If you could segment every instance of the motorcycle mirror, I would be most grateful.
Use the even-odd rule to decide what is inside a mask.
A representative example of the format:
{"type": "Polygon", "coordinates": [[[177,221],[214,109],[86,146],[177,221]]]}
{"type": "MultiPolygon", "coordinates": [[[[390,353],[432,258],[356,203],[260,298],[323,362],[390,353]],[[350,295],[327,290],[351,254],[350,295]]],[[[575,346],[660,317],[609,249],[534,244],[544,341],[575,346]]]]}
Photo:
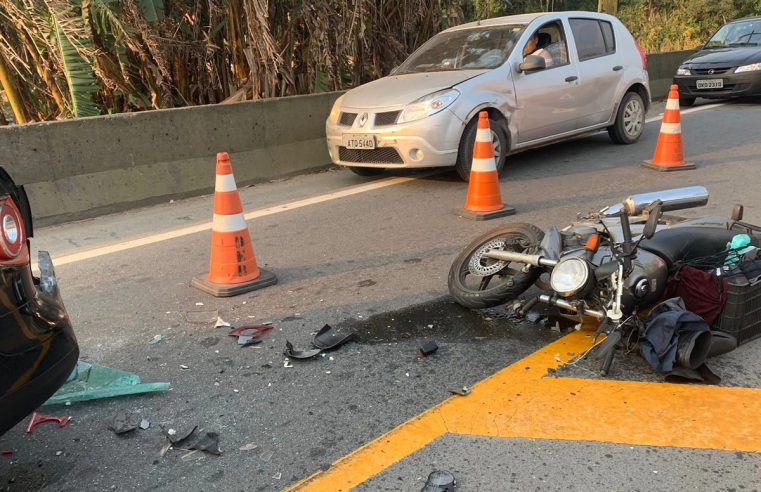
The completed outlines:
{"type": "Polygon", "coordinates": [[[659,199],[650,205],[648,218],[642,232],[642,237],[646,239],[650,239],[655,234],[657,226],[662,214],[662,203],[659,199]]]}

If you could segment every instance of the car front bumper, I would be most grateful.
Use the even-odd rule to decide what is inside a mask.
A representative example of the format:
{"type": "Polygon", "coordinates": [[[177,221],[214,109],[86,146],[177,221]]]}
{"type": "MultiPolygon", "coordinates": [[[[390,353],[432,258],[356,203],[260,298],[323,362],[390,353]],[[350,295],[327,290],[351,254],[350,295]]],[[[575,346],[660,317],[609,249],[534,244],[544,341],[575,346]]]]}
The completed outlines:
{"type": "Polygon", "coordinates": [[[452,166],[456,162],[460,137],[464,127],[463,122],[447,109],[429,117],[407,123],[378,124],[381,115],[391,114],[402,110],[348,108],[343,108],[338,123],[326,122],[326,134],[329,153],[333,164],[352,167],[401,168],[435,167],[452,166]],[[349,149],[343,145],[343,135],[357,135],[374,137],[375,149],[349,149]],[[367,113],[365,125],[359,125],[358,118],[345,117],[345,115],[362,115],[367,113]]]}
{"type": "Polygon", "coordinates": [[[732,73],[717,75],[701,75],[679,76],[674,76],[674,83],[678,85],[680,96],[685,97],[722,98],[729,98],[761,95],[761,71],[754,71],[737,74],[732,73]],[[718,89],[697,89],[697,80],[713,80],[715,79],[721,79],[723,83],[723,87],[718,89]]]}

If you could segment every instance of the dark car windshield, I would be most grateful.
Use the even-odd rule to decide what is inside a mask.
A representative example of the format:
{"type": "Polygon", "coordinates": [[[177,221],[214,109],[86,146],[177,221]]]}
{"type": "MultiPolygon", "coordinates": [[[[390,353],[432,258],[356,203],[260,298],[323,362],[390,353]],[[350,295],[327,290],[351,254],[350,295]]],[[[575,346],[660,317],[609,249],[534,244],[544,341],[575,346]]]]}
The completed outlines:
{"type": "Polygon", "coordinates": [[[410,56],[394,73],[395,75],[412,73],[459,70],[486,69],[493,69],[503,64],[512,51],[525,26],[521,25],[506,25],[491,27],[480,27],[437,34],[410,56]]]}
{"type": "Polygon", "coordinates": [[[738,46],[757,46],[761,45],[761,20],[757,20],[740,21],[731,23],[724,26],[711,38],[705,46],[705,48],[720,48],[738,46]]]}

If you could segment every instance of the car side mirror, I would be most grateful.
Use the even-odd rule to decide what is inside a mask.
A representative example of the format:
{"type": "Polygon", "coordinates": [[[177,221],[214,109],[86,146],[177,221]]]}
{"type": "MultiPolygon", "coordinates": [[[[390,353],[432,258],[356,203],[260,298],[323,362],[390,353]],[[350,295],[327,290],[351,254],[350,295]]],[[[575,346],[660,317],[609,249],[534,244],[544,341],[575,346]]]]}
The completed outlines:
{"type": "Polygon", "coordinates": [[[546,63],[544,58],[540,56],[534,55],[528,55],[522,63],[518,67],[519,72],[531,72],[539,70],[542,70],[546,68],[546,63]]]}
{"type": "Polygon", "coordinates": [[[643,238],[648,239],[652,238],[655,233],[660,219],[662,215],[662,202],[658,200],[652,204],[649,208],[649,213],[647,221],[643,229],[642,234],[643,238]]]}

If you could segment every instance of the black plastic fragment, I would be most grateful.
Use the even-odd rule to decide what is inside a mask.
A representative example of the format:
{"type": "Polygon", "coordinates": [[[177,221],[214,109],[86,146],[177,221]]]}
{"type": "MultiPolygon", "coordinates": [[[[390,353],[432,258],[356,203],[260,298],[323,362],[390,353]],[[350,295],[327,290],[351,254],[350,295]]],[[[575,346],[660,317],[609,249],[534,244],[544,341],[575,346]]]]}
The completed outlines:
{"type": "Polygon", "coordinates": [[[220,456],[222,453],[219,447],[219,437],[218,433],[214,432],[208,432],[200,438],[188,449],[194,450],[198,450],[206,452],[215,455],[220,456]]]}
{"type": "Polygon", "coordinates": [[[321,349],[299,350],[294,349],[293,345],[286,339],[286,348],[283,354],[290,358],[297,359],[306,359],[311,358],[321,353],[322,351],[321,349]]]}
{"type": "Polygon", "coordinates": [[[176,446],[180,445],[193,435],[193,433],[197,430],[198,426],[197,425],[192,427],[189,431],[181,432],[178,431],[175,435],[169,435],[167,432],[167,437],[172,444],[176,446]]]}
{"type": "Polygon", "coordinates": [[[124,434],[128,432],[136,430],[138,426],[138,422],[127,413],[125,412],[120,412],[114,416],[108,426],[108,428],[118,435],[124,434]]]}
{"type": "Polygon", "coordinates": [[[427,340],[421,344],[419,348],[419,352],[421,356],[426,357],[436,352],[439,348],[437,344],[434,340],[427,340]]]}
{"type": "Polygon", "coordinates": [[[350,341],[354,341],[358,339],[356,332],[341,333],[334,328],[327,324],[325,324],[314,336],[312,343],[317,348],[325,350],[336,348],[350,341]]]}

